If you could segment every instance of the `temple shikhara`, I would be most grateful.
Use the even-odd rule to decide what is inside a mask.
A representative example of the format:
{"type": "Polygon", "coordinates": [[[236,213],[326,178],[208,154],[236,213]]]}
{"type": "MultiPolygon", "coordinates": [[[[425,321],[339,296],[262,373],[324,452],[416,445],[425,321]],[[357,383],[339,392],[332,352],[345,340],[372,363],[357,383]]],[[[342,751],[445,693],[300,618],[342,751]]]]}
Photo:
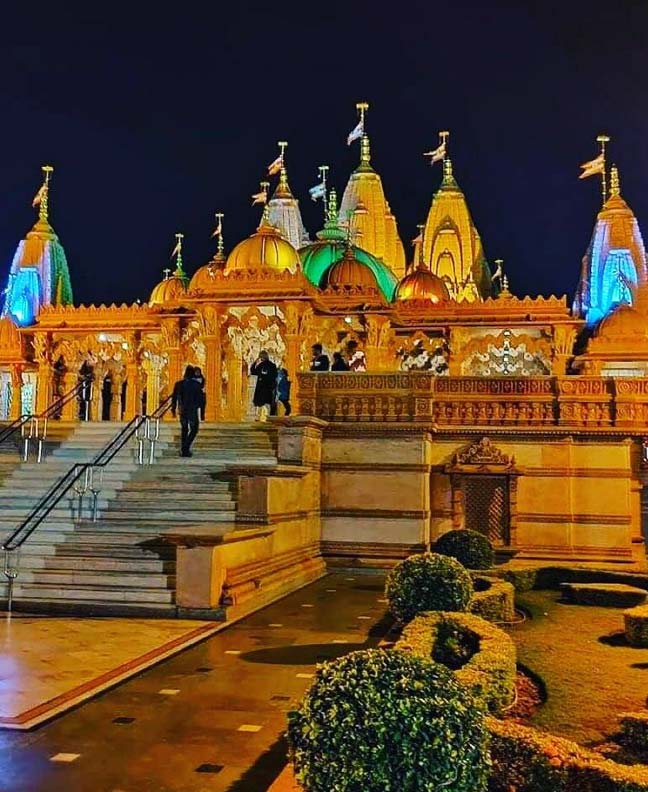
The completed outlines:
{"type": "MultiPolygon", "coordinates": [[[[380,152],[372,149],[366,127],[366,105],[359,105],[360,120],[349,141],[359,149],[359,163],[340,194],[327,184],[328,169],[321,168],[322,183],[310,192],[324,204],[322,228],[306,229],[289,178],[289,151],[284,141],[268,178],[254,198],[263,213],[247,238],[225,246],[226,218],[218,214],[214,258],[196,267],[183,260],[181,234],[176,235],[175,269],[152,287],[146,304],[78,305],[73,300],[74,271],[83,262],[68,261],[52,221],[64,232],[65,208],[56,201],[56,177],[48,166],[36,200],[37,222],[20,243],[10,264],[0,324],[0,419],[7,427],[25,414],[41,415],[86,377],[93,382],[48,417],[75,432],[88,422],[127,422],[139,415],[152,415],[167,399],[187,364],[201,366],[207,384],[206,428],[244,426],[271,439],[275,462],[264,470],[242,457],[232,469],[239,479],[237,517],[257,543],[259,526],[273,533],[273,546],[227,564],[230,571],[199,591],[189,561],[178,556],[178,603],[205,609],[236,598],[252,574],[239,571],[255,561],[269,580],[302,581],[316,574],[321,565],[386,564],[426,547],[450,527],[485,531],[501,551],[534,558],[593,558],[629,562],[643,555],[643,456],[648,413],[648,291],[646,254],[638,222],[624,197],[617,167],[606,168],[605,198],[581,262],[570,261],[576,298],[517,294],[504,262],[488,258],[488,229],[481,229],[461,188],[462,164],[451,159],[447,132],[431,155],[439,178],[410,254],[379,172],[380,152]],[[292,415],[254,424],[252,364],[263,348],[293,381],[292,415]],[[311,345],[321,343],[325,354],[347,353],[351,341],[356,354],[353,371],[310,373],[311,345]]],[[[201,547],[172,538],[180,554],[204,552],[201,547]]],[[[177,431],[170,413],[164,413],[161,432],[177,431]]]]}

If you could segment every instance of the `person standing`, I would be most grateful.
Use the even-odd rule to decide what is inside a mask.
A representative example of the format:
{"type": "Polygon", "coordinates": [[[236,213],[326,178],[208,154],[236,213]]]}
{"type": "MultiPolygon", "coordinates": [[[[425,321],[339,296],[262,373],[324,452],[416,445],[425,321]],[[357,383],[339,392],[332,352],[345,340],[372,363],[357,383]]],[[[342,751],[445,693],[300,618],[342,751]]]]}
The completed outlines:
{"type": "Polygon", "coordinates": [[[173,417],[179,412],[181,431],[181,457],[192,457],[191,446],[199,430],[199,412],[204,401],[204,396],[199,382],[194,379],[194,366],[187,366],[184,373],[184,378],[176,383],[173,390],[171,409],[173,417]]]}
{"type": "Polygon", "coordinates": [[[367,368],[365,354],[362,350],[358,348],[358,343],[354,340],[350,340],[347,344],[347,353],[349,369],[353,372],[366,372],[367,368]]]}
{"type": "Polygon", "coordinates": [[[349,366],[343,356],[339,351],[333,352],[333,363],[331,369],[333,371],[349,371],[349,366]]]}
{"type": "MultiPolygon", "coordinates": [[[[279,368],[277,373],[276,390],[276,402],[281,403],[284,408],[286,416],[290,416],[291,412],[290,395],[291,383],[287,369],[283,368],[279,368]]],[[[274,412],[276,413],[276,403],[274,412]]]]}
{"type": "Polygon", "coordinates": [[[202,394],[202,400],[200,410],[200,419],[203,423],[205,420],[206,398],[205,379],[203,375],[200,367],[194,367],[194,378],[199,384],[201,388],[202,394]]]}
{"type": "Polygon", "coordinates": [[[271,415],[274,410],[275,391],[277,380],[277,367],[270,359],[266,350],[262,350],[257,359],[252,365],[250,370],[250,374],[257,377],[255,389],[253,397],[253,403],[257,411],[257,420],[265,420],[264,409],[267,406],[271,415]]]}
{"type": "Polygon", "coordinates": [[[328,356],[323,353],[323,346],[319,343],[317,343],[312,346],[312,355],[313,355],[310,367],[310,371],[319,372],[329,371],[330,367],[330,362],[328,356]]]}

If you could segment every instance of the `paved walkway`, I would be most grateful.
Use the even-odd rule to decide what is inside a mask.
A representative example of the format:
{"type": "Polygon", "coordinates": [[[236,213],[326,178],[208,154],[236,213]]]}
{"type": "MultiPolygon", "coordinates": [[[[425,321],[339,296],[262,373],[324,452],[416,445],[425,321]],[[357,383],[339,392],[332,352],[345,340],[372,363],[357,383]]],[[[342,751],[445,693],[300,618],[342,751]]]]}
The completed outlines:
{"type": "Polygon", "coordinates": [[[316,663],[361,648],[377,644],[384,631],[383,577],[368,575],[331,575],[247,618],[190,649],[154,667],[32,732],[0,732],[0,789],[15,792],[46,792],[67,789],[77,792],[221,792],[265,792],[284,765],[286,712],[299,701],[311,678],[316,663]]]}

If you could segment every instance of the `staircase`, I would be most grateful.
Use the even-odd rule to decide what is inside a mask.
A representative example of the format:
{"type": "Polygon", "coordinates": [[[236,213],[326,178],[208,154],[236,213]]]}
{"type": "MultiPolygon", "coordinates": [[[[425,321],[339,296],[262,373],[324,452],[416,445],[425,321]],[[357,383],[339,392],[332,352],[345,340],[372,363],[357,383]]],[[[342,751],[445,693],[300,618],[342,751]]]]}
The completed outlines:
{"type": "MultiPolygon", "coordinates": [[[[21,434],[17,431],[0,443],[0,485],[16,469],[21,465],[23,450],[21,434]]],[[[46,457],[74,432],[77,423],[56,421],[48,423],[47,437],[43,444],[43,456],[46,457]]],[[[37,452],[37,443],[32,443],[30,451],[30,458],[35,459],[37,452]]],[[[9,422],[0,422],[0,435],[7,426],[9,422]]]]}
{"type": "MultiPolygon", "coordinates": [[[[137,466],[133,448],[123,450],[104,471],[96,522],[92,521],[87,507],[78,521],[78,504],[73,492],[57,507],[20,550],[19,575],[14,585],[14,607],[19,610],[108,614],[175,615],[175,548],[161,540],[160,532],[183,525],[230,523],[235,519],[237,503],[236,479],[227,473],[228,465],[276,465],[276,429],[266,424],[203,424],[194,445],[192,458],[179,458],[179,428],[176,423],[163,423],[153,465],[137,466]]],[[[64,474],[74,462],[92,458],[121,428],[116,423],[83,424],[40,466],[26,464],[9,476],[0,489],[0,531],[6,533],[15,526],[57,477],[64,474]]]]}

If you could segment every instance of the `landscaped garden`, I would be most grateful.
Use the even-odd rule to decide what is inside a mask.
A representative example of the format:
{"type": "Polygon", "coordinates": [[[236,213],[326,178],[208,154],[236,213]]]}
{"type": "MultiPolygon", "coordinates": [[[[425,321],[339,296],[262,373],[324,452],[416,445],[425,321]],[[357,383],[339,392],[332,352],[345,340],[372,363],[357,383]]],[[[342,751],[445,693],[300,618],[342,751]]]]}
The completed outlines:
{"type": "Polygon", "coordinates": [[[395,626],[384,648],[359,651],[319,667],[313,685],[299,708],[290,715],[288,734],[295,773],[305,792],[444,791],[457,792],[648,792],[648,725],[646,698],[648,691],[648,608],[642,604],[648,592],[648,575],[626,575],[605,570],[509,565],[494,568],[492,550],[482,535],[461,531],[445,535],[433,552],[410,557],[391,571],[386,584],[388,607],[395,626]]]}

